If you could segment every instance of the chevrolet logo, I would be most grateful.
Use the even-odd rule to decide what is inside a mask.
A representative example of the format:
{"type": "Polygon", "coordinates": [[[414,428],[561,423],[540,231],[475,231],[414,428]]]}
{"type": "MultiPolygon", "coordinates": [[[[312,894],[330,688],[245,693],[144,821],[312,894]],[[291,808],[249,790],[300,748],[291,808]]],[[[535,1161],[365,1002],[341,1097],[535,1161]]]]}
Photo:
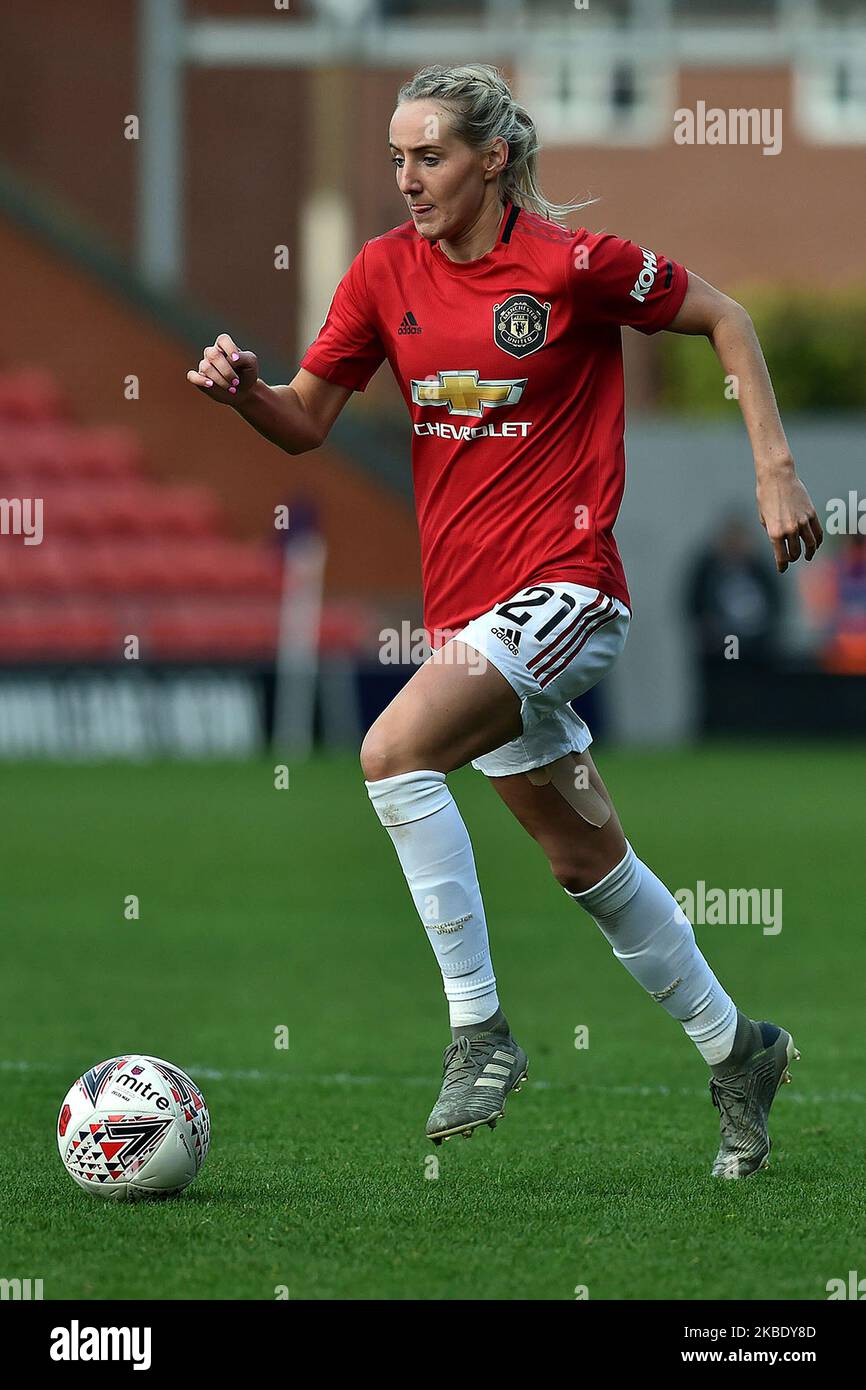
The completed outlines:
{"type": "Polygon", "coordinates": [[[454,414],[481,417],[485,408],[516,404],[521,398],[527,379],[479,381],[478,371],[441,371],[437,374],[438,380],[411,380],[412,402],[422,406],[447,406],[449,414],[454,414]]]}

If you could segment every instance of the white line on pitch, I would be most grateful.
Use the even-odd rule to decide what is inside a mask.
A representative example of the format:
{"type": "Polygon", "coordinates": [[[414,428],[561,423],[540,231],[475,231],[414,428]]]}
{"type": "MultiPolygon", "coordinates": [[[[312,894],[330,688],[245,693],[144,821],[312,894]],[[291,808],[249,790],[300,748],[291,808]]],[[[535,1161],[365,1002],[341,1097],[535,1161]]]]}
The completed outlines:
{"type": "MultiPolygon", "coordinates": [[[[429,1087],[435,1084],[435,1076],[366,1075],[341,1072],[326,1074],[285,1073],[248,1069],[229,1070],[195,1066],[185,1068],[194,1079],[213,1081],[293,1082],[329,1086],[400,1086],[429,1087]]],[[[706,1088],[586,1083],[577,1080],[570,1082],[537,1079],[525,1083],[532,1090],[591,1091],[614,1095],[649,1097],[656,1096],[704,1097],[706,1088]]],[[[793,1087],[784,1094],[786,1102],[813,1104],[866,1104],[866,1095],[858,1092],[838,1090],[820,1094],[801,1091],[793,1087]]],[[[23,1060],[0,1060],[0,1071],[18,1072],[44,1071],[57,1073],[65,1070],[56,1064],[23,1060]]]]}

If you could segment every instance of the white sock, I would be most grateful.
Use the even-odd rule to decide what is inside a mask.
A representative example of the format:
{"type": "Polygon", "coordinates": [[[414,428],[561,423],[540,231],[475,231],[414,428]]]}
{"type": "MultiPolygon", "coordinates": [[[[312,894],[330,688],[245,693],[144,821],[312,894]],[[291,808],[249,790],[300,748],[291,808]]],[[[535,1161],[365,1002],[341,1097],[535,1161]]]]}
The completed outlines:
{"type": "Polygon", "coordinates": [[[452,1027],[483,1023],[496,1013],[499,1006],[488,941],[487,929],[470,839],[442,772],[419,770],[365,783],[373,806],[392,839],[417,910],[427,932],[441,971],[452,1027]]]}
{"type": "Polygon", "coordinates": [[[635,855],[629,843],[624,859],[589,891],[568,894],[591,914],[627,971],[681,1024],[710,1066],[723,1061],[731,1052],[737,1025],[737,1008],[719,983],[698,948],[692,926],[666,887],[635,855]]]}

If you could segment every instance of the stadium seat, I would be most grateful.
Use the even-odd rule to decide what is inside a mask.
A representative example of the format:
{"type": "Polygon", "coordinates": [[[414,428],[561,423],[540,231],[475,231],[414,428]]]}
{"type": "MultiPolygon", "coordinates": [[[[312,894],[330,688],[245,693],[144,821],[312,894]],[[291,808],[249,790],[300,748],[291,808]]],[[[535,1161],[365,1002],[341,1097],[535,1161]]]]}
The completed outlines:
{"type": "Polygon", "coordinates": [[[64,419],[68,413],[67,405],[59,385],[52,374],[39,368],[30,367],[0,374],[0,419],[6,420],[35,422],[64,419]]]}
{"type": "Polygon", "coordinates": [[[133,476],[139,473],[142,463],[142,452],[140,443],[133,431],[119,428],[81,430],[70,437],[67,448],[67,458],[70,471],[93,477],[112,477],[133,476]]]}
{"type": "MultiPolygon", "coordinates": [[[[29,547],[17,536],[0,546],[0,661],[119,660],[123,636],[133,631],[141,637],[144,657],[174,661],[273,661],[276,647],[284,566],[282,550],[273,543],[250,543],[229,538],[223,531],[222,508],[210,487],[196,483],[166,485],[146,476],[140,439],[130,428],[84,426],[73,421],[56,380],[38,369],[0,374],[0,496],[43,500],[43,542],[29,547]]],[[[357,653],[372,643],[370,613],[362,603],[325,604],[319,642],[325,653],[357,653]]]]}
{"type": "Polygon", "coordinates": [[[165,533],[188,536],[217,535],[220,524],[220,509],[213,494],[207,488],[191,485],[153,490],[154,519],[165,533]]]}
{"type": "Polygon", "coordinates": [[[55,662],[64,664],[76,660],[114,661],[118,655],[122,635],[116,622],[106,613],[69,603],[38,604],[31,602],[20,602],[12,604],[0,604],[0,664],[5,665],[26,662],[55,662]]]}

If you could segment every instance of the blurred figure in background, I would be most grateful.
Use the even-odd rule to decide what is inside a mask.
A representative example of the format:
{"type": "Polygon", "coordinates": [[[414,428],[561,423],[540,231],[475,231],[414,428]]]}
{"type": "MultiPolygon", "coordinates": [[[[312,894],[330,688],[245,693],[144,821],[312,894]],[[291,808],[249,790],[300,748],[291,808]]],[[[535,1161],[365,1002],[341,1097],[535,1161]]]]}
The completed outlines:
{"type": "Polygon", "coordinates": [[[701,661],[711,670],[731,658],[725,656],[727,638],[738,637],[738,659],[751,664],[768,664],[774,660],[778,649],[777,637],[781,604],[780,592],[762,552],[757,547],[754,526],[737,513],[732,513],[704,551],[695,560],[687,580],[687,607],[701,661]]]}
{"type": "Polygon", "coordinates": [[[831,674],[866,675],[866,535],[852,534],[843,537],[839,546],[834,547],[821,565],[800,582],[803,600],[811,620],[819,635],[819,662],[823,670],[831,674]]]}
{"type": "MultiPolygon", "coordinates": [[[[701,727],[705,733],[716,726],[717,704],[728,705],[730,678],[742,676],[744,669],[769,668],[777,660],[779,649],[778,633],[781,610],[781,595],[773,573],[758,546],[754,527],[739,513],[730,513],[720,531],[713,535],[708,546],[696,557],[686,580],[686,603],[700,674],[701,727]]],[[[740,692],[744,683],[737,681],[740,692]]]]}

